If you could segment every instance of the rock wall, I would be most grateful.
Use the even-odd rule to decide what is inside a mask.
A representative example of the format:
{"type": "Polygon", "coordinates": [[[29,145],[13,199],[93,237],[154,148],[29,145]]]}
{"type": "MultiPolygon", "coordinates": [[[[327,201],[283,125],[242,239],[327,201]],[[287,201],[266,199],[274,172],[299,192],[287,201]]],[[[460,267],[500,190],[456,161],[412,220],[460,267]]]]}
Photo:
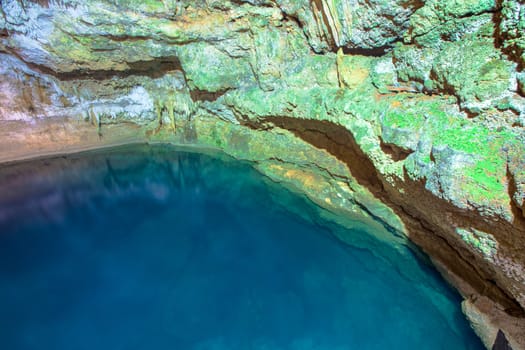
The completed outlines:
{"type": "Polygon", "coordinates": [[[381,239],[399,242],[399,237],[385,232],[402,232],[425,251],[468,301],[465,311],[489,348],[501,328],[515,349],[525,347],[525,268],[525,74],[521,71],[525,63],[525,2],[521,0],[237,0],[233,1],[119,0],[1,0],[0,15],[0,117],[2,160],[43,152],[137,140],[195,144],[218,148],[239,158],[253,160],[261,171],[302,191],[320,205],[355,220],[380,219],[388,230],[378,230],[381,239]]]}

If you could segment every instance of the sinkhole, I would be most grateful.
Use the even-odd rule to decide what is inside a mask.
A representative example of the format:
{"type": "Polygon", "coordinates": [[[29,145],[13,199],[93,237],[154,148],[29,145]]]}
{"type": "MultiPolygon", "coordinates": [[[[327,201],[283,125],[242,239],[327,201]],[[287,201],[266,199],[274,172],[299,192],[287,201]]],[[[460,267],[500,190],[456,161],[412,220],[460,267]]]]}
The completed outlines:
{"type": "Polygon", "coordinates": [[[292,349],[296,350],[375,349],[482,349],[482,345],[470,328],[460,309],[460,298],[414,248],[407,245],[389,245],[364,232],[343,227],[321,218],[318,207],[300,195],[291,192],[260,174],[249,164],[217,154],[176,149],[170,146],[136,146],[4,165],[0,171],[0,345],[2,349],[78,350],[85,349],[292,349]],[[354,237],[344,242],[337,237],[354,237]]]}

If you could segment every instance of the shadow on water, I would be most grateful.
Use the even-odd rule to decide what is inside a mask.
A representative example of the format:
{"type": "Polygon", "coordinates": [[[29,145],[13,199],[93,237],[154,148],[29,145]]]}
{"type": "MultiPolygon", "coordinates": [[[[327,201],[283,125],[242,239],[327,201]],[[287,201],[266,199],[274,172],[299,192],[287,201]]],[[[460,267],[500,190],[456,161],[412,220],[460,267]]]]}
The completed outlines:
{"type": "Polygon", "coordinates": [[[461,313],[459,296],[444,283],[433,268],[416,256],[410,247],[381,242],[364,232],[344,228],[320,218],[318,206],[266,179],[249,165],[219,154],[192,153],[165,146],[135,146],[85,154],[7,165],[0,170],[0,338],[5,349],[432,349],[483,349],[461,313]]]}

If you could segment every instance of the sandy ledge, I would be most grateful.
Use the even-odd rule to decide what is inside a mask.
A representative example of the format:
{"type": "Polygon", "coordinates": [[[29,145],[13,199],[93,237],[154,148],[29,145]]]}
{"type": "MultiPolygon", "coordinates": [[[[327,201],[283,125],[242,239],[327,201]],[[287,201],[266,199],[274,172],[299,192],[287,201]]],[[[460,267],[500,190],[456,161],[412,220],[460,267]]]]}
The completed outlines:
{"type": "Polygon", "coordinates": [[[36,123],[30,123],[15,121],[3,121],[0,125],[0,164],[24,160],[63,155],[99,149],[132,144],[148,143],[148,138],[139,131],[140,127],[134,123],[112,124],[105,127],[105,133],[101,136],[93,126],[85,122],[67,118],[55,118],[51,119],[43,119],[36,123]]]}

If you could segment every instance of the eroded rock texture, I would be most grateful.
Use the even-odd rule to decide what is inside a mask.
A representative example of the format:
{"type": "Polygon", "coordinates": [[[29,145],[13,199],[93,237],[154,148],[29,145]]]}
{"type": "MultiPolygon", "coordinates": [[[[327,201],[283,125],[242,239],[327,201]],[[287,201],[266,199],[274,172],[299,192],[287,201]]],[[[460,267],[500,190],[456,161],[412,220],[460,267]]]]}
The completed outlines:
{"type": "Polygon", "coordinates": [[[525,300],[525,104],[524,43],[525,3],[521,0],[424,0],[239,0],[235,1],[117,0],[1,0],[0,17],[0,111],[2,160],[34,153],[119,142],[156,140],[216,147],[239,158],[255,161],[261,171],[302,191],[320,205],[345,215],[381,219],[391,231],[401,231],[425,250],[469,301],[465,308],[489,348],[501,327],[514,349],[525,348],[523,331],[525,300]]]}

